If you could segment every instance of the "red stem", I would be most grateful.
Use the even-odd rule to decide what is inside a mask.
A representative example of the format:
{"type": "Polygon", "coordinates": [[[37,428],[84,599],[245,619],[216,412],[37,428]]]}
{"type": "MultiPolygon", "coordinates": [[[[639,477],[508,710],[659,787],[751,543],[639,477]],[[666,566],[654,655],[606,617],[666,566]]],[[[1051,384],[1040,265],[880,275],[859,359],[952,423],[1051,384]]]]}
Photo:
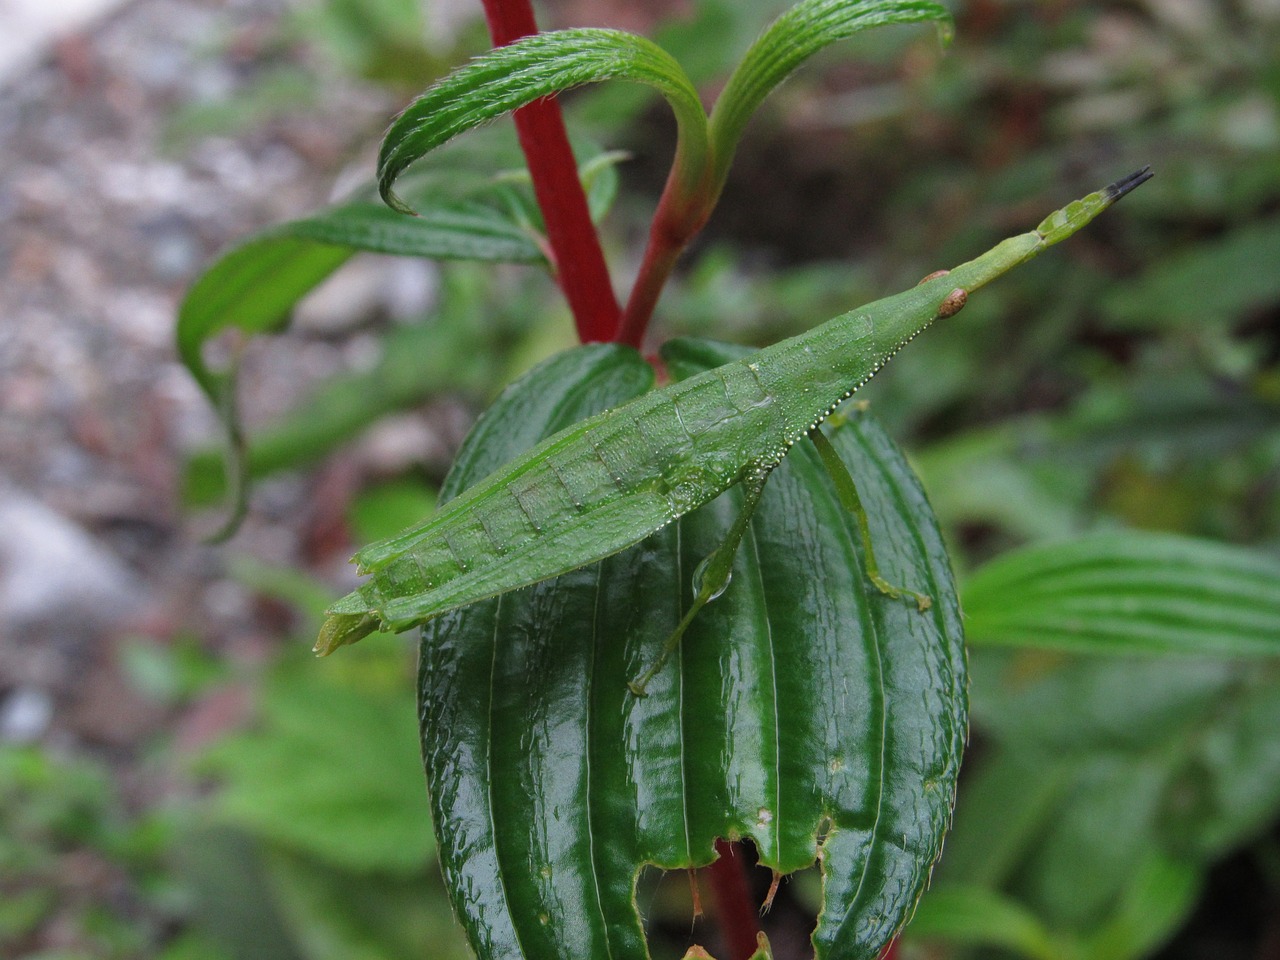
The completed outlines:
{"type": "Polygon", "coordinates": [[[757,949],[757,935],[760,931],[758,914],[752,900],[747,880],[747,865],[739,845],[717,838],[715,845],[718,857],[707,869],[716,907],[716,915],[730,960],[749,960],[757,949]]]}
{"type": "Polygon", "coordinates": [[[718,194],[707,188],[691,188],[680,180],[678,171],[673,169],[665,186],[651,225],[647,244],[636,280],[622,314],[616,340],[639,349],[657,302],[677,260],[689,242],[702,228],[708,220],[718,194]]]}
{"type": "MultiPolygon", "coordinates": [[[[581,342],[610,341],[617,330],[620,312],[600,245],[590,215],[558,103],[551,96],[532,102],[514,113],[516,128],[546,228],[558,281],[572,311],[581,342]]],[[[495,46],[505,45],[538,31],[530,0],[482,0],[490,34],[495,46]]]]}

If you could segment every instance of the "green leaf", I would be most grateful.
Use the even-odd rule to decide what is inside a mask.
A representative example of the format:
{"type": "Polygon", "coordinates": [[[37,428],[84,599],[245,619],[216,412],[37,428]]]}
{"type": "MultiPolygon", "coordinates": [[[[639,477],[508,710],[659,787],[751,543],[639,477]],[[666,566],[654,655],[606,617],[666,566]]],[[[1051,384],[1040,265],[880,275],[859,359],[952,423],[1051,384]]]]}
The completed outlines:
{"type": "Polygon", "coordinates": [[[1280,220],[1272,219],[1236,228],[1218,240],[1200,243],[1179,254],[1161,257],[1141,275],[1118,286],[1103,300],[1103,309],[1115,325],[1125,328],[1154,329],[1193,325],[1201,327],[1207,322],[1226,323],[1237,321],[1250,309],[1280,300],[1280,272],[1274,268],[1280,260],[1280,220]]]}
{"type": "Polygon", "coordinates": [[[367,691],[318,676],[314,663],[280,673],[267,689],[263,703],[264,727],[260,732],[242,734],[213,748],[206,761],[226,782],[215,803],[220,817],[265,839],[346,870],[405,875],[421,872],[430,861],[433,843],[411,730],[415,708],[407,690],[367,691]]]}
{"type": "Polygon", "coordinates": [[[264,864],[280,918],[302,954],[310,960],[467,960],[471,956],[464,939],[450,915],[436,870],[425,871],[423,876],[404,877],[340,872],[309,858],[278,848],[267,851],[264,864]]]}
{"type": "Polygon", "coordinates": [[[416,160],[461,133],[481,125],[540,98],[588,83],[618,78],[655,87],[672,105],[678,124],[678,154],[691,169],[700,170],[706,153],[706,117],[695,89],[677,63],[659,47],[642,37],[616,30],[580,29],[535,34],[488,52],[448,75],[421,95],[396,119],[384,138],[378,164],[378,181],[382,196],[391,207],[405,213],[413,212],[412,206],[394,194],[393,187],[401,172],[416,160]]]}
{"type": "Polygon", "coordinates": [[[996,892],[977,887],[945,885],[933,888],[926,894],[906,931],[907,939],[939,940],[959,946],[982,946],[1003,948],[1033,960],[1061,960],[1062,954],[1055,943],[1053,936],[1026,907],[996,892]]]}
{"type": "MultiPolygon", "coordinates": [[[[821,859],[825,876],[823,913],[814,937],[818,957],[872,958],[904,922],[922,889],[947,823],[965,727],[964,662],[950,570],[924,495],[898,452],[872,419],[858,413],[831,438],[859,480],[885,577],[928,592],[936,602],[927,614],[883,596],[866,582],[855,522],[844,512],[814,450],[799,444],[772,477],[736,562],[733,583],[697,617],[672,660],[639,700],[626,687],[652,660],[691,599],[693,570],[723,535],[741,499],[735,490],[610,560],[439,618],[424,628],[421,660],[423,748],[447,885],[473,946],[481,958],[646,957],[644,933],[633,902],[635,880],[644,863],[675,869],[709,864],[717,837],[754,837],[765,865],[790,873],[821,859]]],[[[647,386],[648,368],[633,350],[598,345],[559,356],[508,389],[469,437],[441,496],[446,499],[572,420],[638,395],[647,386]],[[548,389],[562,399],[545,406],[548,389]]],[[[668,368],[677,378],[742,355],[740,350],[686,340],[664,348],[668,368]]]]}
{"type": "Polygon", "coordinates": [[[330,208],[317,215],[270,228],[226,253],[192,285],[180,307],[176,330],[178,354],[220,415],[230,440],[230,464],[227,473],[233,484],[233,515],[219,537],[232,533],[243,513],[247,471],[245,444],[235,402],[235,364],[225,373],[209,368],[203,353],[207,341],[229,328],[251,335],[280,330],[299,301],[358,251],[446,259],[470,259],[534,263],[544,260],[535,240],[496,208],[476,199],[440,198],[438,185],[426,180],[427,189],[416,191],[426,210],[419,218],[406,218],[369,199],[360,198],[330,208]]]}
{"type": "Polygon", "coordinates": [[[471,259],[507,262],[540,262],[543,258],[535,242],[495,209],[478,202],[447,203],[438,199],[417,218],[405,218],[370,200],[360,199],[334,206],[314,216],[273,227],[234,247],[205,271],[188,292],[180,308],[177,331],[178,352],[199,383],[216,403],[220,398],[218,377],[206,366],[201,350],[206,341],[223,330],[235,328],[251,334],[278,330],[295,304],[357,251],[443,259],[471,259]]]}
{"type": "Polygon", "coordinates": [[[714,107],[711,118],[711,140],[715,151],[717,171],[722,180],[746,123],[765,98],[806,60],[824,47],[868,29],[886,24],[937,21],[944,41],[949,41],[952,28],[951,14],[943,6],[930,0],[806,0],[792,7],[775,20],[750,48],[731,77],[714,107]]]}
{"type": "MultiPolygon", "coordinates": [[[[301,401],[298,406],[253,436],[245,451],[243,468],[248,479],[257,479],[273,472],[312,463],[384,415],[420,404],[432,395],[462,386],[471,386],[495,374],[485,366],[494,347],[492,330],[478,327],[470,314],[464,323],[437,321],[393,328],[383,340],[382,358],[374,369],[331,377],[301,401]]],[[[188,463],[184,478],[184,497],[191,504],[209,504],[225,495],[227,486],[221,449],[198,450],[188,463]]]]}
{"type": "Polygon", "coordinates": [[[1203,879],[1202,870],[1196,865],[1170,857],[1159,851],[1151,851],[1143,858],[1134,881],[1124,893],[1111,917],[1089,940],[1087,955],[1091,960],[1136,960],[1150,955],[1180,927],[1195,905],[1201,891],[1203,879]]]}
{"type": "Polygon", "coordinates": [[[1280,724],[1280,662],[1073,657],[1037,650],[983,650],[973,656],[973,711],[987,748],[970,769],[940,873],[942,882],[1002,888],[1032,908],[1055,932],[1072,937],[1090,936],[1115,925],[1117,944],[1157,939],[1185,918],[1193,894],[1163,900],[1162,915],[1137,905],[1167,872],[1170,888],[1193,885],[1223,853],[1265,830],[1280,802],[1280,744],[1273,733],[1280,724]],[[1170,862],[1166,871],[1151,859],[1170,862]]]}
{"type": "Polygon", "coordinates": [[[1256,551],[1173,535],[1133,531],[1098,534],[1058,543],[1038,545],[1005,554],[976,572],[963,593],[968,637],[972,644],[999,644],[1106,653],[1170,653],[1230,656],[1280,656],[1280,564],[1256,551]]]}

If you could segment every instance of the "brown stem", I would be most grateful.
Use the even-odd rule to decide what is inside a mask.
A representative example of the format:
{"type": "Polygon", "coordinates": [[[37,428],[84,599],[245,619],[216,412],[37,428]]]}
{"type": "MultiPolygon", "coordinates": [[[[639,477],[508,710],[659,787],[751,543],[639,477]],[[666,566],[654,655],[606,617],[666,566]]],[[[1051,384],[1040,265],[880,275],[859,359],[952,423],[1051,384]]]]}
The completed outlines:
{"type": "Polygon", "coordinates": [[[717,838],[715,846],[719,858],[707,868],[716,907],[716,916],[728,953],[728,960],[750,960],[757,948],[757,935],[760,931],[758,914],[752,900],[748,883],[746,862],[741,845],[717,838]]]}
{"type": "MultiPolygon", "coordinates": [[[[533,102],[516,111],[514,117],[519,138],[545,225],[558,281],[573,314],[581,342],[613,340],[618,327],[620,311],[578,174],[558,103],[551,96],[533,102]]],[[[482,0],[493,44],[501,46],[538,31],[530,0],[482,0]]]]}

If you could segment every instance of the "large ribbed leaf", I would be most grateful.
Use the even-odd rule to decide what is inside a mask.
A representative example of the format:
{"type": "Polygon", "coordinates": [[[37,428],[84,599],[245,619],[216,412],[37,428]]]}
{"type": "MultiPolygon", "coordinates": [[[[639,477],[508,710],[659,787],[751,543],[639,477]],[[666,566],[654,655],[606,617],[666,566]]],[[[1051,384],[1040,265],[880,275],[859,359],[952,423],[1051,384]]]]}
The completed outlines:
{"type": "MultiPolygon", "coordinates": [[[[443,616],[423,629],[421,691],[424,754],[446,882],[473,945],[482,958],[643,958],[648,954],[632,891],[642,864],[673,868],[704,866],[713,859],[715,838],[754,837],[762,863],[787,874],[820,860],[824,871],[823,912],[814,937],[818,958],[872,958],[904,922],[923,887],[948,822],[965,726],[965,673],[958,611],[949,566],[931,512],[905,461],[873,420],[859,412],[831,438],[859,482],[886,576],[934,597],[928,613],[880,594],[865,580],[859,539],[812,448],[799,444],[770,480],[724,595],[696,617],[677,654],[638,700],[626,687],[653,659],[691,597],[692,570],[717,544],[741,499],[735,490],[609,561],[443,616]]],[[[489,410],[465,445],[443,494],[448,498],[566,423],[646,390],[649,370],[637,353],[618,346],[594,346],[563,354],[519,381],[489,410]]],[[[685,341],[664,350],[672,373],[680,377],[741,354],[733,348],[685,341]]]]}
{"type": "Polygon", "coordinates": [[[965,586],[965,609],[971,642],[1109,653],[1137,652],[1280,657],[1280,563],[1257,551],[1169,534],[1132,531],[1094,535],[1053,543],[1040,544],[1005,554],[978,571],[965,586]]]}

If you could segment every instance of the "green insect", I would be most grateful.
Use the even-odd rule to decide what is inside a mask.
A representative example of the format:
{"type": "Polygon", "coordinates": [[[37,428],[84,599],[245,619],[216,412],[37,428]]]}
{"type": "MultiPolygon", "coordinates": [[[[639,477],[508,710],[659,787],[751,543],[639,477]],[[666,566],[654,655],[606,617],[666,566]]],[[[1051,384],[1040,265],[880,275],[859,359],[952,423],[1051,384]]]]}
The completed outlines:
{"type": "Polygon", "coordinates": [[[365,547],[353,557],[360,572],[373,578],[332,606],[315,647],[322,656],[378,630],[400,632],[456,608],[565,573],[617,553],[741,482],[745,492],[744,507],[722,543],[697,569],[694,600],[654,665],[631,686],[638,695],[663,663],[698,610],[726,588],[734,555],[769,475],[796,442],[807,436],[816,444],[845,505],[860,518],[871,581],[889,596],[910,595],[923,610],[930,599],[889,585],[877,573],[854,483],[817,426],[846,398],[868,381],[898,350],[932,322],[958,313],[972,291],[1076,232],[1122,196],[1150,178],[1148,166],[1051,214],[1033,231],[1007,239],[974,260],[927,277],[917,287],[854,310],[740,360],[655,391],[580,422],[548,438],[448,503],[433,517],[397,536],[365,547]]]}

